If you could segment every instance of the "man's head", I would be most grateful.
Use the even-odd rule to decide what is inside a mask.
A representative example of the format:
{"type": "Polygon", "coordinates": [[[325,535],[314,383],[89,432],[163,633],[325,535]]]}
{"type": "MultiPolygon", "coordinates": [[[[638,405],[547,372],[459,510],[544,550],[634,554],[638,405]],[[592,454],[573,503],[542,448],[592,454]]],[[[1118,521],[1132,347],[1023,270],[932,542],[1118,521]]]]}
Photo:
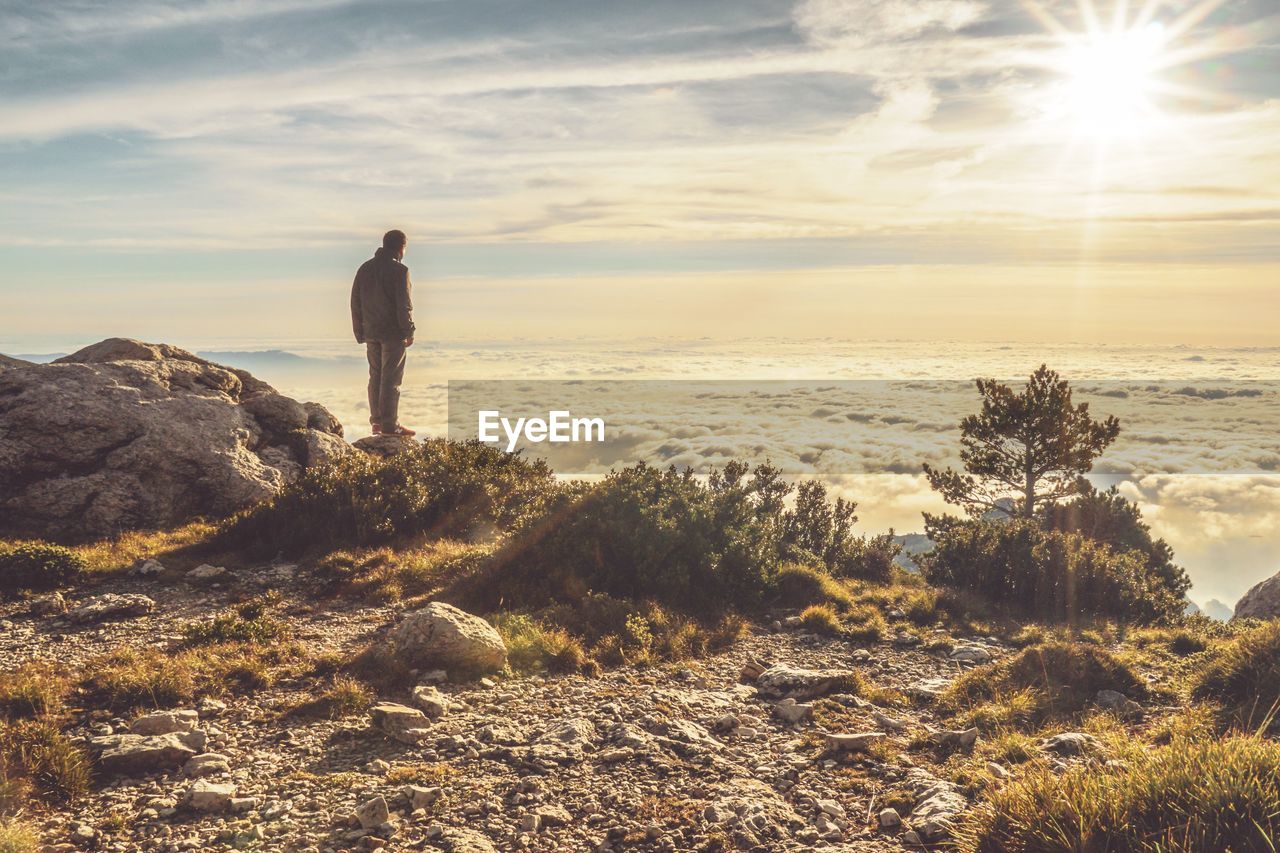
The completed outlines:
{"type": "Polygon", "coordinates": [[[404,232],[397,230],[390,230],[383,235],[383,248],[396,259],[399,260],[403,258],[407,244],[407,238],[404,232]]]}

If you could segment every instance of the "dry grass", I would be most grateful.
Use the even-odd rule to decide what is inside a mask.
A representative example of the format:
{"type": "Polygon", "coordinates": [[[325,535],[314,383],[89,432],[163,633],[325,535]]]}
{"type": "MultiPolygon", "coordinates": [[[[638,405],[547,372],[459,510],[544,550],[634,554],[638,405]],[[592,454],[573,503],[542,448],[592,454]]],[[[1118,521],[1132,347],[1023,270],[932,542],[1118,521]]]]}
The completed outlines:
{"type": "Polygon", "coordinates": [[[1015,656],[970,670],[955,680],[939,700],[939,708],[957,714],[967,725],[976,725],[988,731],[1004,727],[1037,727],[1047,721],[1070,719],[1082,713],[1101,689],[1117,690],[1133,698],[1143,697],[1147,691],[1146,685],[1127,660],[1093,644],[1051,641],[1027,648],[1015,656]]]}
{"type": "Polygon", "coordinates": [[[1120,754],[1124,766],[1076,766],[1062,773],[1047,767],[1033,767],[1013,782],[990,793],[988,803],[974,811],[960,834],[959,848],[968,851],[1150,851],[1196,850],[1275,851],[1280,822],[1280,744],[1252,736],[1238,736],[1219,741],[1182,740],[1153,749],[1134,742],[1120,754]]]}
{"type": "Polygon", "coordinates": [[[66,698],[70,692],[72,682],[64,666],[46,661],[30,661],[20,665],[15,669],[0,674],[0,719],[15,719],[53,715],[61,713],[66,698]]]}
{"type": "Polygon", "coordinates": [[[216,530],[214,525],[201,521],[196,521],[170,530],[143,532],[127,532],[111,539],[72,547],[87,563],[89,571],[107,574],[126,570],[142,559],[158,559],[166,568],[188,569],[208,560],[208,556],[198,553],[216,530]]]}
{"type": "Polygon", "coordinates": [[[447,539],[431,541],[408,547],[333,552],[319,561],[316,568],[319,577],[333,594],[381,603],[393,603],[431,596],[479,570],[492,553],[492,546],[478,545],[447,539]]]}
{"type": "Polygon", "coordinates": [[[8,819],[0,818],[0,853],[33,853],[40,849],[39,837],[34,829],[14,819],[8,819]]]}
{"type": "Polygon", "coordinates": [[[1214,649],[1208,660],[1193,679],[1192,692],[1194,697],[1213,701],[1221,705],[1226,720],[1231,724],[1249,729],[1274,727],[1280,714],[1280,621],[1272,621],[1251,629],[1214,649]]]}
{"type": "Polygon", "coordinates": [[[291,708],[285,712],[287,716],[312,717],[332,719],[338,719],[363,713],[374,703],[376,697],[369,687],[359,680],[344,674],[337,674],[325,682],[314,697],[291,708]]]}
{"type": "Polygon", "coordinates": [[[829,604],[816,604],[808,606],[799,616],[799,624],[806,630],[816,633],[832,636],[839,635],[842,631],[841,620],[834,607],[829,604]]]}
{"type": "Polygon", "coordinates": [[[508,652],[508,664],[512,671],[519,674],[529,674],[542,672],[561,673],[577,672],[582,669],[587,657],[583,644],[562,627],[549,626],[526,614],[518,613],[502,613],[493,618],[493,624],[502,636],[508,652]]]}
{"type": "Polygon", "coordinates": [[[456,776],[458,772],[455,768],[445,763],[437,762],[416,762],[393,767],[386,775],[387,782],[394,785],[405,784],[415,784],[428,787],[435,786],[443,786],[456,776]]]}
{"type": "Polygon", "coordinates": [[[203,645],[172,652],[155,649],[118,649],[90,661],[84,667],[80,684],[82,698],[91,705],[120,711],[139,708],[165,708],[189,702],[198,696],[256,692],[270,687],[281,674],[299,672],[308,662],[307,650],[299,643],[265,643],[238,641],[203,645]]]}
{"type": "Polygon", "coordinates": [[[72,802],[87,793],[89,781],[89,761],[83,752],[51,720],[22,720],[0,724],[0,801],[0,810],[14,811],[28,791],[44,800],[63,804],[72,802]]]}

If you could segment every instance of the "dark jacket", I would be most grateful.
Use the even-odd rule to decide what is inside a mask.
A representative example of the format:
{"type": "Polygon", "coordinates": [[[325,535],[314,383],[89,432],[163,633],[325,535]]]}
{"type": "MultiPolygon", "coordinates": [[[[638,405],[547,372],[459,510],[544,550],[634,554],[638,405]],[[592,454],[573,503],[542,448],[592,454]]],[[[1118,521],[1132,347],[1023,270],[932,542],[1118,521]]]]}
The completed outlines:
{"type": "Polygon", "coordinates": [[[378,341],[400,341],[413,337],[415,329],[412,315],[411,284],[407,266],[393,258],[388,250],[379,247],[374,257],[362,264],[355,275],[351,297],[351,306],[353,329],[357,342],[378,341]]]}

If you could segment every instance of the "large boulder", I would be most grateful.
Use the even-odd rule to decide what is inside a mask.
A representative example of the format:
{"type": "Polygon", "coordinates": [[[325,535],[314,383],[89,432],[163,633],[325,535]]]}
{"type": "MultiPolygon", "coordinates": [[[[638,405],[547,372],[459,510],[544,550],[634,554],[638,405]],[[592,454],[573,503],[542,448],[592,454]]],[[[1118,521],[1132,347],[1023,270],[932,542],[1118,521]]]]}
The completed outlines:
{"type": "Polygon", "coordinates": [[[439,667],[449,672],[476,673],[501,669],[506,664],[506,648],[501,636],[487,621],[447,603],[431,602],[425,608],[408,613],[391,631],[388,638],[395,653],[412,666],[421,668],[439,667]]]}
{"type": "Polygon", "coordinates": [[[117,338],[103,341],[46,365],[8,364],[0,372],[0,525],[2,532],[62,538],[94,538],[123,530],[173,526],[197,517],[220,518],[273,495],[308,468],[349,452],[340,424],[321,406],[290,400],[247,372],[215,364],[176,347],[117,338]]]}
{"type": "Polygon", "coordinates": [[[1255,585],[1242,597],[1236,605],[1233,618],[1239,619],[1250,618],[1265,620],[1280,618],[1280,572],[1255,585]]]}

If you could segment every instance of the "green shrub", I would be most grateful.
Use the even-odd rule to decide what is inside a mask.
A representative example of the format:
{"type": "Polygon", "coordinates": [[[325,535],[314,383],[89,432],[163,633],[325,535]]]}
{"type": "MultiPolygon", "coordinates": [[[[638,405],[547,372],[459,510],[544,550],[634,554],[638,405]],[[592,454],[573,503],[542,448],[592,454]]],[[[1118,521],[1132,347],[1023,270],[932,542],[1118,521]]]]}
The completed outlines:
{"type": "Polygon", "coordinates": [[[897,566],[895,560],[902,551],[902,544],[895,539],[891,529],[888,533],[868,537],[848,538],[837,553],[830,567],[833,575],[859,579],[877,583],[889,583],[894,579],[897,566]]]}
{"type": "Polygon", "coordinates": [[[1241,735],[1223,740],[1193,741],[1183,739],[1155,748],[1136,747],[1123,756],[1124,766],[1075,766],[1064,772],[1042,767],[1032,768],[1012,782],[990,793],[990,802],[976,809],[959,833],[959,849],[979,853],[1002,851],[1148,853],[1171,851],[1233,851],[1237,853],[1274,853],[1280,828],[1280,743],[1241,735]]]}
{"type": "Polygon", "coordinates": [[[228,520],[216,538],[216,544],[249,549],[258,554],[292,553],[384,544],[406,538],[477,538],[506,528],[525,517],[558,491],[551,471],[540,461],[531,461],[475,441],[460,442],[443,439],[429,439],[409,450],[383,459],[355,452],[332,464],[312,469],[275,497],[228,520]]]}
{"type": "Polygon", "coordinates": [[[1275,728],[1280,717],[1280,621],[1270,621],[1248,631],[1214,649],[1207,663],[1200,668],[1193,681],[1192,691],[1194,698],[1209,699],[1222,703],[1233,723],[1251,728],[1265,724],[1275,728]]]}
{"type": "Polygon", "coordinates": [[[1008,658],[971,669],[956,679],[939,700],[942,709],[968,714],[975,723],[1009,725],[1022,723],[1036,725],[1045,721],[1072,718],[1088,708],[1100,689],[1116,690],[1134,699],[1147,696],[1146,684],[1129,664],[1101,646],[1083,643],[1049,641],[1025,649],[1008,658]],[[988,703],[995,704],[996,708],[983,708],[988,703]]]}
{"type": "Polygon", "coordinates": [[[66,585],[86,569],[85,561],[74,551],[66,547],[35,542],[7,545],[0,544],[0,595],[28,591],[46,591],[66,585]]]}
{"type": "Polygon", "coordinates": [[[279,593],[272,591],[249,599],[217,615],[213,619],[190,624],[184,631],[185,640],[190,645],[236,642],[252,642],[265,643],[281,639],[288,634],[287,625],[273,615],[281,600],[279,593]]]}
{"type": "Polygon", "coordinates": [[[1141,622],[1156,622],[1176,619],[1182,610],[1182,594],[1161,573],[1151,570],[1139,552],[1118,552],[1081,534],[1043,530],[1038,522],[1022,520],[996,521],[929,518],[927,528],[936,548],[919,559],[922,570],[930,583],[977,594],[1008,611],[1038,619],[1069,622],[1106,616],[1141,622]]]}
{"type": "Polygon", "coordinates": [[[525,613],[502,613],[491,621],[502,636],[508,652],[508,663],[513,672],[524,674],[539,672],[568,673],[581,670],[587,657],[581,642],[562,627],[549,626],[525,613]]]}
{"type": "Polygon", "coordinates": [[[1116,552],[1135,552],[1141,555],[1148,573],[1158,578],[1159,585],[1181,600],[1192,584],[1185,570],[1173,563],[1173,550],[1164,540],[1153,538],[1139,508],[1121,496],[1115,486],[1103,492],[1091,487],[1071,501],[1063,504],[1048,504],[1041,509],[1040,521],[1046,529],[1079,534],[1106,545],[1116,552]]]}

